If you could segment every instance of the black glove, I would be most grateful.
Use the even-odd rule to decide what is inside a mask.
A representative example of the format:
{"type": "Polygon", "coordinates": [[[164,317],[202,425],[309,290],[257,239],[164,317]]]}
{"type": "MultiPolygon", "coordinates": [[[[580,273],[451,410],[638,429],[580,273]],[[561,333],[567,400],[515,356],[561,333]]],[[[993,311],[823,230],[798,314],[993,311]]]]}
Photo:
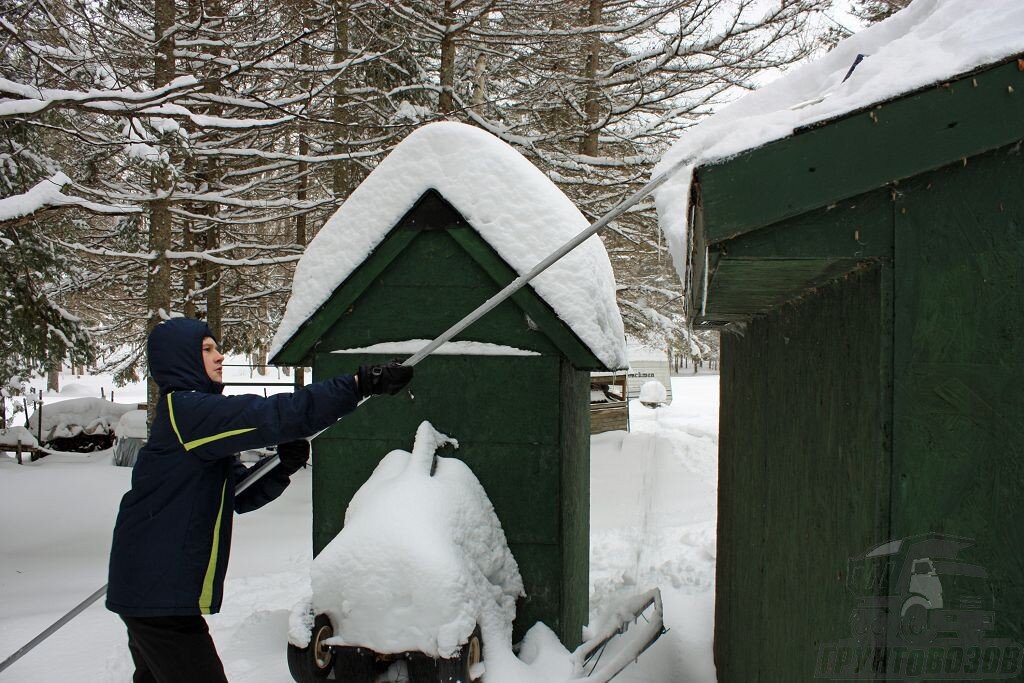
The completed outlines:
{"type": "Polygon", "coordinates": [[[393,395],[400,391],[413,378],[413,367],[401,365],[398,361],[393,361],[386,365],[360,366],[356,376],[360,393],[364,398],[372,394],[379,394],[386,393],[393,395]]]}
{"type": "Polygon", "coordinates": [[[309,458],[310,446],[309,442],[303,439],[278,444],[277,451],[281,463],[277,466],[282,472],[289,475],[293,474],[306,465],[309,458]]]}

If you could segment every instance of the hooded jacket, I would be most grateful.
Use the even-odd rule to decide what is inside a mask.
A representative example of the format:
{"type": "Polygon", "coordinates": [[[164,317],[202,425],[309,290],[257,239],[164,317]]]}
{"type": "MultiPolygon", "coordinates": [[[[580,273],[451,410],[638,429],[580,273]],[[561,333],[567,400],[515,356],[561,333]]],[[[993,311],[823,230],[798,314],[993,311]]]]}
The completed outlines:
{"type": "Polygon", "coordinates": [[[109,610],[127,616],[159,616],[211,614],[219,611],[230,546],[233,513],[252,511],[280,495],[288,483],[288,475],[276,468],[235,498],[235,487],[248,472],[235,455],[242,450],[269,446],[310,436],[355,409],[360,397],[352,376],[342,376],[306,386],[291,394],[280,394],[265,398],[256,395],[221,396],[222,385],[208,378],[203,362],[202,339],[214,336],[205,323],[185,317],[164,321],[152,331],[147,342],[150,373],[161,391],[148,441],[140,451],[132,473],[131,489],[122,498],[113,536],[106,603],[109,610]]]}

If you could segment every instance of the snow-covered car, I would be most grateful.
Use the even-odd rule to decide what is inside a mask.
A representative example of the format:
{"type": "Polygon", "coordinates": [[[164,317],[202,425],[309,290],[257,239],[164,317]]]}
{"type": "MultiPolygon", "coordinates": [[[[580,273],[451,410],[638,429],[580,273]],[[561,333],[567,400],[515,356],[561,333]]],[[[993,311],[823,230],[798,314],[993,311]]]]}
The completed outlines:
{"type": "Polygon", "coordinates": [[[83,397],[48,404],[35,411],[28,419],[28,427],[36,436],[41,445],[60,451],[90,452],[111,447],[114,439],[114,427],[125,413],[135,410],[137,406],[132,404],[119,404],[99,398],[83,397]]]}
{"type": "Polygon", "coordinates": [[[418,428],[412,453],[396,449],[384,457],[353,498],[346,512],[344,528],[313,561],[311,571],[312,595],[294,608],[290,621],[288,659],[290,674],[301,683],[326,679],[333,672],[337,681],[371,682],[390,666],[405,667],[410,682],[470,681],[480,677],[484,642],[510,646],[516,599],[524,594],[519,570],[488,497],[469,467],[459,459],[438,457],[435,451],[446,445],[459,445],[424,421],[418,428]]]}

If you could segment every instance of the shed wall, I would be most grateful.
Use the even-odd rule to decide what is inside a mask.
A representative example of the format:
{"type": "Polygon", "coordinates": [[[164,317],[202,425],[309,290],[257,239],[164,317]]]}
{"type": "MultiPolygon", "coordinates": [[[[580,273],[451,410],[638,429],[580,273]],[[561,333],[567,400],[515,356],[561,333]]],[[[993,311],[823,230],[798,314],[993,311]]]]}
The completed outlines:
{"type": "MultiPolygon", "coordinates": [[[[568,647],[577,644],[587,616],[589,583],[589,372],[576,370],[544,333],[539,332],[515,302],[506,300],[459,337],[535,351],[537,355],[431,355],[418,365],[408,392],[369,401],[314,441],[313,548],[317,554],[341,531],[348,503],[386,453],[397,448],[408,450],[417,427],[423,419],[460,442],[458,451],[441,454],[465,460],[480,481],[493,504],[521,570],[528,597],[518,606],[514,637],[518,640],[538,619],[548,624],[568,647]]],[[[314,357],[314,380],[351,372],[361,364],[388,362],[389,356],[332,351],[361,348],[378,342],[434,338],[500,288],[445,230],[432,230],[420,232],[344,311],[338,311],[337,322],[323,334],[314,357]]]]}
{"type": "Polygon", "coordinates": [[[987,569],[994,589],[997,631],[1024,643],[1024,500],[1024,252],[1024,161],[1020,143],[931,172],[901,186],[896,202],[896,241],[895,414],[893,480],[893,537],[936,531],[975,539],[970,558],[987,569]]]}
{"type": "Polygon", "coordinates": [[[888,313],[882,268],[856,272],[806,298],[755,319],[739,333],[722,334],[719,507],[715,640],[715,661],[721,681],[813,681],[818,644],[849,637],[850,600],[845,589],[847,559],[888,537],[889,454],[884,440],[888,401],[886,347],[882,340],[888,313]]]}

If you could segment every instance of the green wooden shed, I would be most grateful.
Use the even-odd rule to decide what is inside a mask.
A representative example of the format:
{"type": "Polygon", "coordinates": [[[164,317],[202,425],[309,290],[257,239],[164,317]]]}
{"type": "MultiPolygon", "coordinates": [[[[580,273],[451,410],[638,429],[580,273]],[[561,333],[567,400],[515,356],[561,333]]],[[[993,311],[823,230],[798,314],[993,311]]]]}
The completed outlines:
{"type": "MultiPolygon", "coordinates": [[[[851,642],[857,597],[850,592],[851,559],[890,540],[937,534],[972,539],[971,562],[985,569],[994,598],[996,629],[983,637],[1024,641],[1024,332],[1024,60],[1016,54],[809,125],[726,158],[698,161],[683,201],[690,211],[686,277],[690,318],[699,326],[722,329],[719,506],[714,655],[720,681],[807,681],[842,677],[826,659],[831,645],[851,642]]],[[[896,652],[913,628],[905,606],[868,652],[866,668],[895,666],[896,652]]],[[[932,618],[918,644],[949,651],[966,637],[932,618]]],[[[896,575],[883,575],[876,589],[879,597],[896,593],[896,575]]]]}
{"type": "MultiPolygon", "coordinates": [[[[478,477],[493,503],[523,577],[528,597],[518,606],[515,638],[539,620],[549,625],[568,647],[577,644],[589,616],[589,421],[590,371],[621,368],[617,352],[579,338],[580,325],[567,323],[550,300],[528,285],[421,363],[408,390],[397,396],[370,401],[313,441],[313,547],[316,554],[342,529],[347,504],[384,455],[396,448],[408,449],[418,425],[425,419],[461,443],[452,456],[462,458],[478,477]]],[[[455,124],[434,124],[412,134],[353,194],[348,213],[342,208],[307,251],[311,261],[338,253],[333,244],[351,244],[372,220],[391,222],[367,254],[336,284],[312,314],[278,337],[275,364],[312,366],[314,381],[353,371],[357,366],[410,356],[517,277],[519,273],[486,238],[510,211],[498,202],[472,215],[487,226],[482,232],[445,195],[461,197],[477,183],[505,182],[511,195],[522,178],[502,168],[520,156],[482,131],[455,124]],[[500,177],[480,178],[480,168],[464,168],[456,150],[465,140],[475,157],[498,156],[491,166],[500,177]],[[451,155],[441,169],[410,172],[401,160],[432,158],[431,140],[451,155]],[[385,193],[390,206],[382,218],[371,200],[385,193]],[[369,197],[365,212],[357,205],[369,197]]],[[[299,268],[295,286],[297,292],[317,277],[299,268]]]]}

